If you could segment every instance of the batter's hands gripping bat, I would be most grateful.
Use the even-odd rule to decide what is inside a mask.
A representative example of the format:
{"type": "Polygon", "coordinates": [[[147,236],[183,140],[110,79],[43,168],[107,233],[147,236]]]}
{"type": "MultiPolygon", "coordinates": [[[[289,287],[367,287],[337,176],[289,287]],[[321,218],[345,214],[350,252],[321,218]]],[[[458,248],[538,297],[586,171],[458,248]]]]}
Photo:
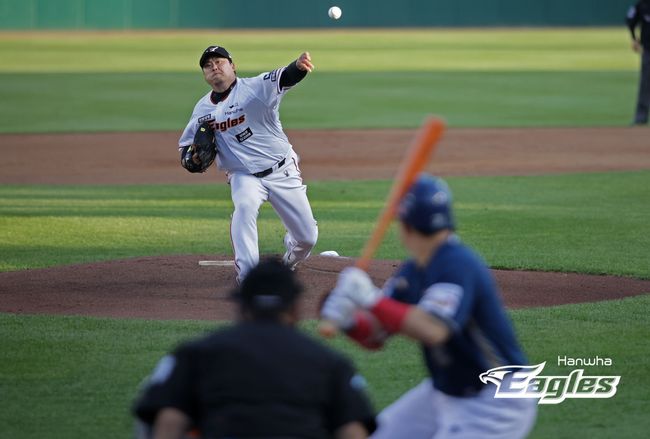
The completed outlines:
{"type": "MultiPolygon", "coordinates": [[[[445,123],[442,119],[434,117],[428,117],[420,128],[400,166],[383,210],[378,219],[372,234],[366,243],[361,256],[354,265],[362,270],[367,271],[374,254],[381,243],[386,232],[396,213],[400,201],[426,165],[444,131],[445,123]]],[[[337,327],[332,322],[322,321],[319,325],[319,333],[325,337],[332,337],[337,331],[337,327]]],[[[320,302],[324,303],[326,297],[320,302]]]]}

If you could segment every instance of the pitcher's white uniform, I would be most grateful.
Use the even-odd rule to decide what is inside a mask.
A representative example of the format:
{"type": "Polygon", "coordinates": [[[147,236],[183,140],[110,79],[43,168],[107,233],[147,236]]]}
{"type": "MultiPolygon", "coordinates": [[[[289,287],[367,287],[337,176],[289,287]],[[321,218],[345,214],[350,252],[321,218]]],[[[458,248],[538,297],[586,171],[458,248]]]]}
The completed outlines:
{"type": "Polygon", "coordinates": [[[280,88],[280,77],[285,67],[250,78],[237,78],[233,88],[223,101],[213,103],[211,91],[199,100],[179,141],[179,149],[191,144],[199,124],[210,120],[214,120],[218,151],[217,160],[218,167],[226,172],[231,189],[231,195],[234,206],[231,224],[231,236],[239,282],[259,260],[257,221],[258,212],[262,203],[268,200],[281,219],[287,231],[284,240],[286,250],[284,261],[291,267],[308,257],[317,239],[318,231],[301,177],[297,156],[283,131],[279,116],[279,105],[288,88],[280,88]]]}

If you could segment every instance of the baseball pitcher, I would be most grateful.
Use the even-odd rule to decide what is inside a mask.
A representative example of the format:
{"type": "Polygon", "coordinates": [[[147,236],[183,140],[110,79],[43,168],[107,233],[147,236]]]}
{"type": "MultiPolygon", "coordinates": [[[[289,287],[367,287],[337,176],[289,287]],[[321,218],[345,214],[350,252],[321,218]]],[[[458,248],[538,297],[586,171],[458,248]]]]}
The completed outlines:
{"type": "Polygon", "coordinates": [[[284,262],[291,268],[308,257],[317,240],[318,232],[298,165],[299,160],[282,128],[279,116],[279,106],[286,92],[314,69],[309,52],[305,52],[287,66],[250,78],[239,78],[236,74],[236,67],[229,52],[221,46],[209,46],[200,57],[199,65],[211,90],[199,100],[179,141],[182,165],[190,172],[204,172],[210,163],[210,154],[204,154],[208,159],[203,159],[199,145],[207,143],[204,128],[214,136],[214,144],[207,147],[215,151],[218,167],[225,171],[230,186],[234,209],[231,222],[231,236],[238,282],[242,281],[248,271],[259,262],[257,220],[259,209],[263,202],[269,201],[286,228],[284,262]]]}

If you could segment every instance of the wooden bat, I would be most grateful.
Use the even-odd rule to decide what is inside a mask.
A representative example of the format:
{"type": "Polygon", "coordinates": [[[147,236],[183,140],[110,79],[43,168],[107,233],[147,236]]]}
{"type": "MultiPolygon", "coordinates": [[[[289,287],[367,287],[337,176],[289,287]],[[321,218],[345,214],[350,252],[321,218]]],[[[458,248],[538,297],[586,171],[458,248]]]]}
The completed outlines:
{"type": "MultiPolygon", "coordinates": [[[[418,131],[398,170],[383,210],[378,219],[372,234],[366,243],[361,256],[354,265],[362,270],[367,271],[373,256],[380,244],[397,211],[401,199],[414,182],[427,163],[444,131],[445,125],[444,120],[434,117],[428,117],[418,131]]],[[[332,322],[323,321],[319,325],[319,333],[325,337],[332,337],[338,330],[332,322]]]]}

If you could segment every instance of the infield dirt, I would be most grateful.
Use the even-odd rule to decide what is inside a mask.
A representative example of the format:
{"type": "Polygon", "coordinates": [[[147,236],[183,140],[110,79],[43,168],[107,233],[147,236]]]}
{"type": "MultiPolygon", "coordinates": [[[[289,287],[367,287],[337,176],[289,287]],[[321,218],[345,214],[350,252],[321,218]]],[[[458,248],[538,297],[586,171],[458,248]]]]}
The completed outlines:
{"type": "MultiPolygon", "coordinates": [[[[637,170],[650,168],[650,130],[646,128],[584,128],[450,129],[445,133],[428,170],[440,176],[463,175],[530,175],[556,173],[637,170]]],[[[177,149],[178,133],[173,132],[132,133],[62,134],[0,135],[0,184],[112,184],[201,183],[226,181],[222,172],[210,171],[200,175],[187,173],[180,165],[177,149]]],[[[413,130],[306,130],[288,131],[289,138],[301,158],[301,167],[305,181],[328,180],[389,179],[393,176],[414,134],[413,130]]]]}
{"type": "MultiPolygon", "coordinates": [[[[176,319],[225,319],[234,317],[234,309],[228,297],[234,285],[234,269],[230,267],[199,267],[198,260],[229,260],[232,256],[216,255],[174,256],[140,258],[99,263],[0,273],[0,312],[87,315],[114,317],[176,319]]],[[[450,129],[446,134],[428,170],[442,176],[459,175],[527,175],[572,172],[615,171],[650,169],[649,131],[645,128],[624,128],[492,129],[450,129]]],[[[190,175],[180,167],[176,145],[178,132],[149,133],[0,135],[0,184],[136,184],[225,182],[222,172],[190,175]]],[[[301,167],[305,181],[341,179],[388,179],[392,177],[413,135],[412,130],[390,130],[308,131],[287,132],[302,160],[301,167]]],[[[496,269],[495,274],[507,306],[513,308],[613,299],[650,292],[650,281],[616,277],[557,273],[502,271],[496,269]]],[[[337,273],[345,266],[354,263],[352,259],[314,256],[304,263],[297,272],[307,288],[307,313],[313,317],[319,296],[334,285],[337,273]]],[[[370,274],[380,284],[397,267],[397,261],[374,261],[370,274]]]]}

